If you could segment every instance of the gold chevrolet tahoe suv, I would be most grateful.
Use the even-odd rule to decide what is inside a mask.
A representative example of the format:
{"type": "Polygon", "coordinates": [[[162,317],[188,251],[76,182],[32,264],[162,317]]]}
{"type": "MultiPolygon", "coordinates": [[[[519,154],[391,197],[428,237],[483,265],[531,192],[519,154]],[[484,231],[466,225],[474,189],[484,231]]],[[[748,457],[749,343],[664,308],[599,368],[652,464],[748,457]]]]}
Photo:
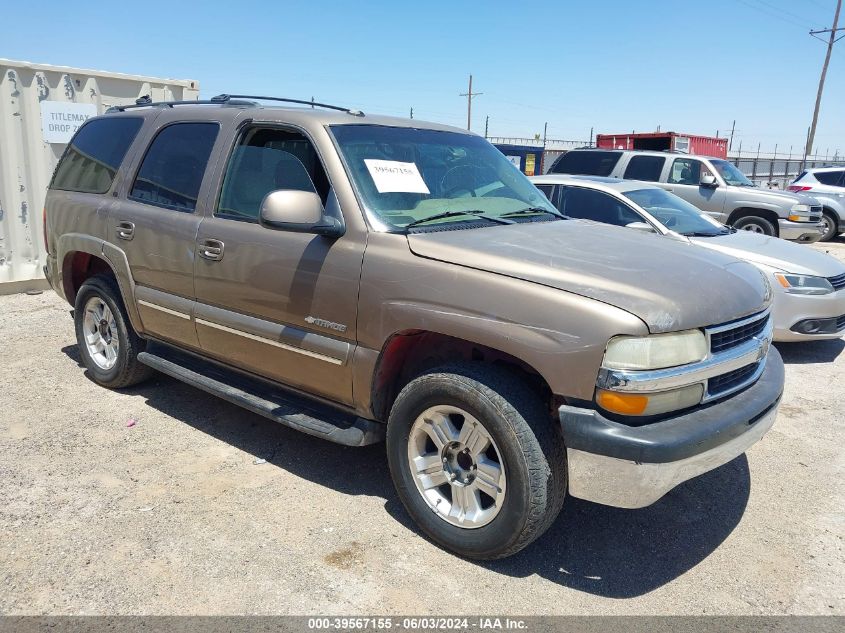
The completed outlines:
{"type": "Polygon", "coordinates": [[[300,431],[351,446],[386,440],[387,461],[400,498],[419,527],[435,542],[463,556],[482,559],[512,555],[541,535],[558,514],[566,495],[629,509],[650,505],[678,484],[737,457],[765,434],[774,421],[783,386],[783,364],[771,341],[770,286],[754,266],[723,255],[627,230],[564,217],[502,154],[481,137],[452,127],[288,100],[222,95],[206,102],[149,102],[114,108],[82,125],[55,169],[45,205],[46,274],[56,292],[72,304],[77,338],[87,372],[101,385],[117,389],[137,383],[157,370],[300,431]]]}

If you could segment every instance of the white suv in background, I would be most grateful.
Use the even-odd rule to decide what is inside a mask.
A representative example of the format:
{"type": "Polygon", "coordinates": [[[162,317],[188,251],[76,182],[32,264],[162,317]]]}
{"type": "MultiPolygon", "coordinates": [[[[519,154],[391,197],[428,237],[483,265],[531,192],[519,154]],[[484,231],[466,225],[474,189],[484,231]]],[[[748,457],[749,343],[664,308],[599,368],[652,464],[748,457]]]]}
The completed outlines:
{"type": "Polygon", "coordinates": [[[845,231],[845,166],[806,169],[802,172],[788,188],[789,191],[811,195],[817,199],[823,206],[823,223],[826,229],[821,241],[828,241],[840,233],[845,231]]]}
{"type": "Polygon", "coordinates": [[[721,222],[736,228],[799,242],[811,243],[819,240],[823,235],[822,207],[816,199],[806,195],[758,188],[731,163],[724,159],[658,151],[584,149],[571,150],[560,156],[551,167],[549,174],[593,175],[650,182],[684,199],[721,222]]]}

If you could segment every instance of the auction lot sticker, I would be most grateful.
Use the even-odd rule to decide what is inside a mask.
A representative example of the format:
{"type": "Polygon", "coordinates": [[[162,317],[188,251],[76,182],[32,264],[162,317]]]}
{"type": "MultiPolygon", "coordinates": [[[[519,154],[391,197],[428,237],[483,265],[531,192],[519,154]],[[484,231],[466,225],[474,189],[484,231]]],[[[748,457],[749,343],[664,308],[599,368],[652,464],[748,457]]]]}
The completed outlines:
{"type": "Polygon", "coordinates": [[[415,163],[372,159],[363,159],[379,193],[387,193],[394,192],[431,194],[424,181],[415,163]]]}

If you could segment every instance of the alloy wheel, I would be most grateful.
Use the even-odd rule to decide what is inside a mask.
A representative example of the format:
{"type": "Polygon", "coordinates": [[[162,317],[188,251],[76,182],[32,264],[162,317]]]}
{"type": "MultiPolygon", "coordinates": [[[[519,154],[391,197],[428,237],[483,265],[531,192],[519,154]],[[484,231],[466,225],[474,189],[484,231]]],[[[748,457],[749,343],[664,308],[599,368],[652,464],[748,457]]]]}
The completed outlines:
{"type": "Polygon", "coordinates": [[[506,475],[501,454],[490,434],[481,422],[465,411],[454,406],[438,405],[425,410],[415,421],[411,428],[408,443],[408,457],[410,470],[418,491],[430,508],[444,521],[462,528],[479,528],[491,522],[501,510],[506,492],[506,475]]]}
{"type": "Polygon", "coordinates": [[[84,308],[83,329],[87,351],[94,363],[103,370],[110,370],[117,362],[119,347],[119,338],[115,318],[111,310],[101,297],[94,296],[87,301],[84,308]]]}

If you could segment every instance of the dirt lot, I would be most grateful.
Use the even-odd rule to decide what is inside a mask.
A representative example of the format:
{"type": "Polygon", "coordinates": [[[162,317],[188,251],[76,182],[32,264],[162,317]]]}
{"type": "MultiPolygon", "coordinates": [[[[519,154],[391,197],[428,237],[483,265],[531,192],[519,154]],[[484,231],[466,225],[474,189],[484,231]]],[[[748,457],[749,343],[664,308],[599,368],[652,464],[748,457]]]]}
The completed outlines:
{"type": "MultiPolygon", "coordinates": [[[[845,505],[843,405],[845,398],[845,341],[778,346],[788,365],[784,403],[774,429],[746,455],[711,473],[682,485],[651,508],[628,512],[570,499],[556,524],[542,539],[516,557],[491,564],[469,563],[440,550],[415,532],[391,488],[383,447],[344,448],[299,434],[165,377],[127,391],[111,392],[94,385],[80,369],[68,307],[52,293],[0,297],[0,613],[79,614],[406,613],[599,614],[845,614],[845,505]]],[[[845,241],[823,247],[845,261],[845,241]]]]}

